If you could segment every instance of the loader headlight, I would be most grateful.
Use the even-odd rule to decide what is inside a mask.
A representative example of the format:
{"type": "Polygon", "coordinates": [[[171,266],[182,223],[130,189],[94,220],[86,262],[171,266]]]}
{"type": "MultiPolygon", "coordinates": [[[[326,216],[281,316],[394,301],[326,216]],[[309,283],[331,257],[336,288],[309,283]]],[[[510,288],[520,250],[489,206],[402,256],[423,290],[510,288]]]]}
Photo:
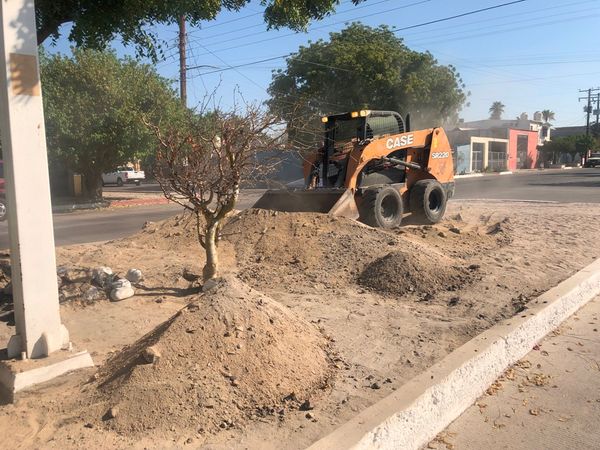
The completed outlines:
{"type": "Polygon", "coordinates": [[[327,123],[328,121],[328,117],[322,117],[321,119],[322,123],[327,123]]]}
{"type": "Polygon", "coordinates": [[[366,117],[369,113],[371,111],[367,110],[361,110],[360,112],[360,116],[362,117],[366,117]]]}
{"type": "Polygon", "coordinates": [[[357,118],[359,116],[359,112],[353,111],[355,112],[351,112],[351,118],[357,118]]]}

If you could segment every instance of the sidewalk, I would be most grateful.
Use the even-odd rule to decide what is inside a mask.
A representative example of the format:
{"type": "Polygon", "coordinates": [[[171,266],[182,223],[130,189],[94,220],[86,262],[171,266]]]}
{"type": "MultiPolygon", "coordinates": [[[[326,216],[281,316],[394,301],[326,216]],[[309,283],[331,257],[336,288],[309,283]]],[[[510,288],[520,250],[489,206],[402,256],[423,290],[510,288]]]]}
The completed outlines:
{"type": "Polygon", "coordinates": [[[575,169],[580,167],[550,167],[546,168],[524,169],[514,169],[498,172],[473,172],[465,174],[461,174],[455,175],[455,178],[461,179],[462,178],[485,177],[489,176],[508,175],[527,173],[539,172],[552,171],[559,171],[575,169]]]}
{"type": "Polygon", "coordinates": [[[428,448],[464,450],[495,449],[525,449],[530,450],[555,449],[559,450],[600,448],[600,297],[596,297],[562,325],[558,330],[547,337],[516,365],[510,369],[472,406],[433,441],[429,444],[428,448]]]}

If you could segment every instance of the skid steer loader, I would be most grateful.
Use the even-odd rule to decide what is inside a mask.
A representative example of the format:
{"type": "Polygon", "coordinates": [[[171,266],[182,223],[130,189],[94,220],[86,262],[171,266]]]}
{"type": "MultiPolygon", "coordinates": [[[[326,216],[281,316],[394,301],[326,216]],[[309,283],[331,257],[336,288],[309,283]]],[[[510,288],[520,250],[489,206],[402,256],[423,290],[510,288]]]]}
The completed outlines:
{"type": "Polygon", "coordinates": [[[322,117],[325,128],[324,146],[306,158],[304,165],[305,189],[268,190],[255,204],[255,208],[292,212],[318,212],[358,219],[374,227],[391,228],[399,226],[405,213],[410,212],[418,223],[434,224],[440,221],[444,215],[447,201],[454,193],[454,176],[452,152],[443,128],[435,128],[411,131],[408,116],[406,121],[396,112],[363,110],[322,117]]]}

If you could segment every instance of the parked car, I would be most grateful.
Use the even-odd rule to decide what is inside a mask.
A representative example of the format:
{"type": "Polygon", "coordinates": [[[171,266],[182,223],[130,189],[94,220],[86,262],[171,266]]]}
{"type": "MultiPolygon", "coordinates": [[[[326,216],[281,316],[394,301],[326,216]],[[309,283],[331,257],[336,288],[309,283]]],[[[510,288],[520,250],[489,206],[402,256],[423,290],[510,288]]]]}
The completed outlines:
{"type": "Polygon", "coordinates": [[[102,179],[103,185],[110,184],[116,184],[117,186],[121,186],[124,184],[129,184],[133,183],[139,186],[144,179],[145,179],[145,175],[144,171],[137,171],[132,167],[126,166],[124,167],[118,167],[115,171],[108,173],[102,174],[102,179]]]}
{"type": "Polygon", "coordinates": [[[3,166],[3,162],[4,161],[0,160],[0,222],[6,220],[7,216],[6,198],[5,191],[5,183],[3,166]]]}
{"type": "Polygon", "coordinates": [[[600,167],[600,157],[590,157],[585,161],[584,166],[586,168],[600,167]]]}

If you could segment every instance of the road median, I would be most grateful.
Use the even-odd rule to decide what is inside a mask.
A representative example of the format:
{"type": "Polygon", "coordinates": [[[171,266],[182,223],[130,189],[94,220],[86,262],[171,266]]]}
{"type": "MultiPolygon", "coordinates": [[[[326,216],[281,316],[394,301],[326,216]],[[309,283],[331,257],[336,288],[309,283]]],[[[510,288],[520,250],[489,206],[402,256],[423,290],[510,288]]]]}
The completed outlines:
{"type": "Polygon", "coordinates": [[[330,434],[310,446],[310,450],[349,449],[417,449],[424,446],[463,412],[510,366],[527,354],[540,340],[600,292],[600,259],[596,261],[531,302],[529,307],[524,313],[499,323],[460,347],[434,366],[414,378],[390,395],[362,412],[330,434]]]}

